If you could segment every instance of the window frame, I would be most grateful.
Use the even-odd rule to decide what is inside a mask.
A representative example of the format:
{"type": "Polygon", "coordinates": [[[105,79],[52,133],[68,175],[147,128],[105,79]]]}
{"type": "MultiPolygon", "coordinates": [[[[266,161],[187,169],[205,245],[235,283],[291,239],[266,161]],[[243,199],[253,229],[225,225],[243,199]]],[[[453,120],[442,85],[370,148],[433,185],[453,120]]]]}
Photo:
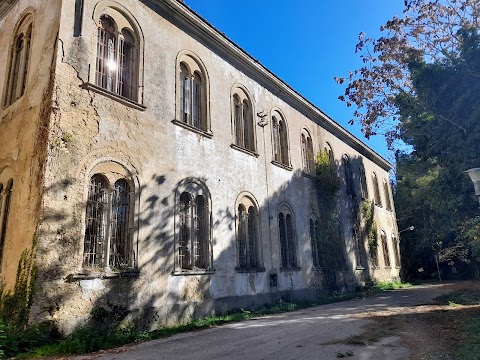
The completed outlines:
{"type": "Polygon", "coordinates": [[[289,142],[288,125],[286,121],[285,117],[282,112],[278,109],[274,108],[271,112],[271,125],[272,147],[272,164],[276,165],[287,170],[292,170],[290,152],[289,142]],[[283,124],[282,131],[280,125],[283,124]]]}
{"type": "Polygon", "coordinates": [[[383,207],[382,203],[381,198],[378,181],[378,177],[374,171],[372,173],[372,180],[374,192],[374,204],[379,207],[383,207]]]}
{"type": "Polygon", "coordinates": [[[7,66],[5,76],[4,89],[2,99],[2,108],[5,109],[11,106],[24,96],[28,83],[30,71],[31,57],[34,28],[34,17],[32,11],[25,11],[20,17],[13,31],[14,35],[10,44],[9,48],[7,66]],[[17,45],[21,39],[22,45],[19,50],[17,45]],[[25,51],[25,45],[27,48],[25,51]]]}
{"type": "Polygon", "coordinates": [[[5,247],[5,243],[7,239],[8,226],[11,210],[13,191],[14,182],[13,178],[9,178],[4,185],[0,180],[0,273],[3,262],[5,247]]]}
{"type": "Polygon", "coordinates": [[[361,164],[359,166],[360,187],[360,191],[362,199],[364,200],[369,198],[366,176],[365,168],[362,160],[361,164]]]}
{"type": "Polygon", "coordinates": [[[352,163],[350,157],[346,154],[345,153],[342,157],[342,164],[344,172],[345,186],[345,192],[348,196],[352,198],[356,197],[355,185],[354,180],[352,165],[352,163]]]}
{"type": "Polygon", "coordinates": [[[237,263],[236,272],[261,272],[265,271],[263,263],[261,236],[261,223],[258,203],[251,193],[243,192],[238,196],[235,204],[236,214],[235,222],[237,253],[237,263]],[[242,243],[241,234],[245,233],[244,241],[245,243],[244,250],[246,262],[242,264],[242,243]],[[250,209],[253,209],[254,213],[253,223],[254,229],[254,234],[250,233],[252,228],[251,226],[250,209]],[[240,206],[245,209],[246,220],[244,223],[240,216],[240,206]],[[254,259],[252,264],[252,251],[254,259]],[[250,242],[253,242],[253,247],[251,246],[250,242]]]}
{"type": "Polygon", "coordinates": [[[302,169],[303,173],[311,176],[315,176],[316,171],[315,164],[314,150],[313,143],[313,139],[310,132],[307,128],[303,128],[300,135],[300,143],[302,163],[302,169]]]}
{"type": "MultiPolygon", "coordinates": [[[[212,209],[211,196],[209,190],[203,182],[195,178],[188,178],[181,181],[176,189],[175,198],[175,234],[174,239],[175,243],[174,250],[174,269],[171,275],[193,275],[210,274],[214,272],[213,263],[212,225],[212,209]],[[208,228],[204,231],[205,239],[205,243],[201,245],[206,247],[205,256],[203,260],[207,265],[203,268],[199,268],[194,265],[190,268],[186,268],[182,267],[182,263],[181,256],[183,256],[182,250],[184,246],[180,244],[183,242],[182,237],[183,230],[182,225],[183,224],[181,210],[181,198],[184,194],[188,194],[193,201],[191,201],[192,205],[200,196],[204,198],[206,202],[206,213],[204,225],[208,228]]],[[[189,224],[189,229],[191,246],[190,255],[191,256],[190,263],[195,263],[194,255],[199,245],[195,245],[195,234],[198,229],[195,217],[190,217],[189,224]]],[[[195,215],[192,208],[191,215],[195,215]]]]}
{"type": "Polygon", "coordinates": [[[401,268],[401,259],[400,254],[399,241],[396,235],[394,234],[392,234],[392,244],[394,252],[394,256],[395,266],[397,269],[401,268]]]}
{"type": "MultiPolygon", "coordinates": [[[[96,4],[92,16],[95,24],[97,24],[92,34],[92,53],[90,59],[89,81],[84,87],[106,96],[123,104],[141,111],[147,108],[143,106],[144,98],[144,36],[141,28],[134,15],[125,7],[116,2],[109,0],[102,0],[96,4]],[[97,77],[98,43],[101,18],[104,15],[109,16],[116,23],[116,29],[115,36],[118,44],[118,40],[122,38],[122,30],[128,31],[134,42],[134,59],[136,63],[133,67],[132,74],[132,95],[129,97],[115,91],[109,89],[97,83],[97,77]]],[[[118,81],[118,72],[121,66],[118,66],[121,58],[119,55],[120,47],[116,46],[115,71],[117,75],[115,81],[115,86],[117,89],[118,81]]]]}
{"type": "Polygon", "coordinates": [[[310,242],[311,248],[313,269],[319,270],[323,268],[321,260],[321,233],[319,217],[316,213],[311,213],[309,221],[309,226],[310,242]]]}
{"type": "Polygon", "coordinates": [[[393,211],[393,206],[392,199],[390,195],[390,187],[387,180],[385,178],[383,181],[383,187],[385,199],[385,209],[389,211],[393,211]]]}
{"type": "Polygon", "coordinates": [[[388,239],[385,231],[383,229],[381,232],[381,238],[382,252],[384,264],[384,267],[389,269],[390,267],[391,269],[391,261],[388,243],[388,239]]]}
{"type": "Polygon", "coordinates": [[[286,203],[282,203],[279,207],[277,213],[277,220],[279,238],[280,270],[283,271],[297,271],[301,270],[298,254],[298,245],[295,222],[295,218],[292,209],[286,203]],[[290,219],[290,226],[288,223],[288,219],[290,219]]]}
{"type": "Polygon", "coordinates": [[[235,84],[232,88],[231,95],[232,141],[231,147],[258,157],[256,139],[255,109],[253,104],[252,97],[248,91],[243,85],[235,84]],[[249,106],[247,119],[245,119],[245,105],[249,106]],[[237,112],[236,101],[235,102],[236,97],[238,100],[239,107],[237,112]],[[245,143],[245,135],[247,134],[248,141],[245,143]],[[241,137],[238,136],[240,132],[241,137]]]}
{"type": "MultiPolygon", "coordinates": [[[[181,50],[177,56],[176,63],[175,81],[176,87],[176,100],[175,119],[171,122],[177,125],[209,138],[213,136],[211,129],[210,110],[210,98],[209,77],[205,66],[198,56],[189,50],[181,50]],[[187,74],[189,79],[193,79],[194,74],[198,74],[202,80],[201,86],[200,105],[201,103],[200,113],[199,126],[195,126],[193,122],[193,114],[194,106],[193,101],[190,101],[188,109],[191,113],[191,118],[184,119],[185,99],[183,81],[183,76],[181,79],[182,69],[182,65],[188,72],[187,74]]],[[[193,93],[194,89],[191,85],[189,92],[189,99],[193,99],[193,93]]]]}

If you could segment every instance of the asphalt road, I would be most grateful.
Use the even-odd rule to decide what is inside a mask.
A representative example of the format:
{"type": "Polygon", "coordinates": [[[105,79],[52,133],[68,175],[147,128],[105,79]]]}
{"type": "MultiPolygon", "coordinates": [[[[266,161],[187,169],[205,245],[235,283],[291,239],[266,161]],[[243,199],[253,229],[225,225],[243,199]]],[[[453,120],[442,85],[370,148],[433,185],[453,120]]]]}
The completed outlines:
{"type": "Polygon", "coordinates": [[[332,304],[235,323],[200,331],[180,334],[169,337],[98,353],[74,358],[76,360],[98,359],[135,360],[163,359],[174,360],[204,360],[208,359],[257,360],[338,359],[337,353],[345,354],[348,352],[354,356],[346,356],[353,360],[392,360],[409,358],[409,350],[403,346],[400,337],[395,336],[383,339],[372,346],[353,346],[335,342],[343,340],[350,336],[362,333],[362,327],[373,321],[351,316],[355,314],[380,310],[392,310],[431,302],[434,297],[448,291],[448,284],[441,285],[425,285],[383,293],[377,296],[332,304]]]}

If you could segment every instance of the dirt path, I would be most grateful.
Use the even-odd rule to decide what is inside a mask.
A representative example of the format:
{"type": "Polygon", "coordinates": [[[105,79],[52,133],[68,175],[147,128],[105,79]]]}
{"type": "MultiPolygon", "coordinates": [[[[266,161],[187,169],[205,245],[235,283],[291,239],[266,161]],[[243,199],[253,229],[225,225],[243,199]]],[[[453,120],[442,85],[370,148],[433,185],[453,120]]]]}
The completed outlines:
{"type": "Polygon", "coordinates": [[[414,360],[427,359],[451,359],[445,354],[457,340],[454,331],[449,331],[448,322],[454,321],[456,314],[438,305],[432,304],[432,299],[444,293],[472,286],[480,286],[476,283],[453,283],[455,284],[426,285],[383,293],[378,296],[316,307],[294,312],[265,317],[196,332],[181,334],[166,338],[89,355],[73,358],[77,360],[98,359],[168,359],[183,360],[224,359],[243,360],[268,359],[283,360],[306,359],[335,359],[343,357],[353,359],[383,360],[410,359],[414,360]],[[437,321],[440,313],[441,321],[437,321]]]}

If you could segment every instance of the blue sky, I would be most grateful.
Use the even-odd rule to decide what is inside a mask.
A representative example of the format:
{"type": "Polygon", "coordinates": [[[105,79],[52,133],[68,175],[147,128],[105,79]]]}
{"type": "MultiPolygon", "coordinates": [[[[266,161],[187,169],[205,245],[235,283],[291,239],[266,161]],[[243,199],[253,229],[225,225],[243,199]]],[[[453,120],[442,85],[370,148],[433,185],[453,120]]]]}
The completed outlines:
{"type": "Polygon", "coordinates": [[[362,66],[359,57],[355,52],[358,34],[362,31],[371,36],[379,36],[379,27],[395,15],[401,15],[404,5],[404,0],[296,0],[243,0],[239,1],[221,0],[185,0],[185,3],[292,87],[336,121],[380,154],[391,161],[392,157],[387,151],[384,138],[378,135],[367,141],[363,136],[358,125],[351,126],[347,124],[354,110],[338,100],[338,96],[343,94],[345,86],[335,84],[334,76],[347,76],[349,71],[362,66]]]}

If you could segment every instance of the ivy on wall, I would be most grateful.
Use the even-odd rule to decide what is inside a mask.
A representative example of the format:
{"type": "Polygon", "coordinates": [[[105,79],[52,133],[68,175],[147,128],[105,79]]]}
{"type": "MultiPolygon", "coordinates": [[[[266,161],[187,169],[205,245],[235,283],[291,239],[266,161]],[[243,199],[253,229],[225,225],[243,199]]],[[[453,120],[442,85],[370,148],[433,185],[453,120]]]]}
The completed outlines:
{"type": "Polygon", "coordinates": [[[368,248],[371,262],[374,267],[378,266],[378,235],[376,227],[376,223],[374,217],[374,204],[370,200],[366,199],[362,202],[361,209],[362,216],[365,226],[365,231],[367,238],[368,248]]]}
{"type": "Polygon", "coordinates": [[[35,264],[35,258],[37,239],[35,235],[31,249],[27,249],[22,252],[18,265],[14,289],[5,291],[3,284],[0,285],[0,319],[6,325],[18,328],[25,328],[28,323],[30,309],[35,291],[35,286],[37,274],[37,270],[35,264]]]}

